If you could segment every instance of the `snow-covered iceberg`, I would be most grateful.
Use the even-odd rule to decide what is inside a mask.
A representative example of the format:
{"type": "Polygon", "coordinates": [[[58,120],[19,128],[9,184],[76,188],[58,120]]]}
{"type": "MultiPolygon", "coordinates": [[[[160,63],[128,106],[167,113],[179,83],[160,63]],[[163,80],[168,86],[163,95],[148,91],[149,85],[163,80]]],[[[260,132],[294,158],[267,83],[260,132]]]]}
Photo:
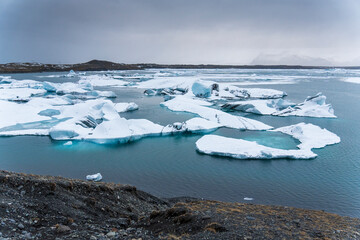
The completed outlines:
{"type": "Polygon", "coordinates": [[[228,113],[210,107],[212,104],[206,101],[191,98],[187,96],[176,96],[175,98],[165,102],[161,103],[161,105],[166,107],[173,111],[180,111],[194,113],[201,117],[213,122],[217,123],[226,127],[238,129],[259,130],[264,130],[271,129],[272,127],[261,122],[251,119],[243,117],[232,115],[228,113]]]}
{"type": "Polygon", "coordinates": [[[245,112],[263,115],[270,115],[289,107],[295,105],[295,103],[290,102],[281,98],[280,99],[262,100],[247,100],[243,101],[229,102],[221,106],[223,109],[240,111],[245,112]]]}
{"type": "Polygon", "coordinates": [[[118,87],[127,85],[129,82],[117,79],[116,79],[113,77],[105,75],[90,75],[86,76],[81,76],[80,79],[79,84],[90,84],[93,86],[101,86],[99,87],[109,86],[118,87]]]}
{"type": "Polygon", "coordinates": [[[308,123],[310,124],[303,123],[299,123],[299,124],[283,127],[272,130],[272,131],[276,131],[284,133],[292,136],[297,139],[302,143],[298,145],[299,150],[300,149],[324,148],[327,145],[335,144],[340,142],[340,137],[326,129],[321,128],[318,126],[308,123]]]}
{"type": "Polygon", "coordinates": [[[190,119],[185,122],[176,122],[172,124],[170,124],[164,127],[162,131],[162,135],[165,135],[177,133],[207,133],[214,131],[219,128],[223,126],[219,124],[202,118],[196,117],[191,119],[190,119]]]}
{"type": "Polygon", "coordinates": [[[297,146],[300,149],[292,150],[286,150],[263,146],[258,143],[244,140],[213,135],[206,135],[199,139],[196,143],[197,150],[202,153],[211,155],[224,156],[240,159],[276,159],[280,158],[301,159],[311,159],[316,157],[317,155],[310,150],[314,148],[322,148],[328,145],[339,143],[340,139],[336,134],[312,124],[299,123],[299,124],[283,127],[271,131],[278,131],[292,136],[300,141],[302,143],[297,146]]]}
{"type": "Polygon", "coordinates": [[[308,117],[331,118],[336,118],[334,111],[331,105],[325,103],[326,98],[323,94],[319,93],[312,97],[308,97],[303,103],[297,104],[288,101],[283,99],[259,100],[249,100],[241,101],[229,102],[221,106],[224,109],[231,110],[235,110],[245,112],[264,115],[285,116],[299,116],[308,117]]]}
{"type": "Polygon", "coordinates": [[[334,109],[333,109],[331,104],[326,104],[326,97],[321,93],[319,93],[314,96],[308,97],[306,99],[303,103],[298,104],[294,106],[290,106],[287,108],[277,112],[273,113],[272,114],[272,115],[277,116],[301,116],[312,117],[333,118],[337,118],[334,114],[334,109]]]}
{"type": "Polygon", "coordinates": [[[315,154],[309,150],[286,150],[273,148],[264,146],[257,143],[240,139],[229,138],[215,135],[205,135],[196,142],[196,147],[199,152],[210,155],[230,157],[238,159],[277,159],[281,158],[300,159],[308,159],[315,158],[317,154],[315,154]]]}

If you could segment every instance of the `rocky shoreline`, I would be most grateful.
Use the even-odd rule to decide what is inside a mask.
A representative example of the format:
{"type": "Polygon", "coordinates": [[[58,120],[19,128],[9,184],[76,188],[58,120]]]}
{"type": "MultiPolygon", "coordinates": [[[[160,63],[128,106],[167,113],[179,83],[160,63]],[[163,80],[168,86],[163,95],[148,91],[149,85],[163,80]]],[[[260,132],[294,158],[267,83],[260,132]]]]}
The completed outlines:
{"type": "Polygon", "coordinates": [[[187,198],[169,199],[160,199],[137,189],[133,186],[109,183],[97,183],[59,177],[45,176],[0,171],[0,239],[148,239],[360,239],[360,219],[345,217],[325,212],[287,207],[222,202],[187,198]]]}
{"type": "MultiPolygon", "coordinates": [[[[68,64],[53,64],[31,63],[12,63],[0,64],[0,73],[22,73],[45,72],[60,72],[73,70],[76,71],[96,71],[119,70],[132,70],[155,69],[163,69],[167,68],[178,69],[227,69],[231,68],[238,69],[321,69],[336,68],[338,67],[332,66],[311,66],[289,65],[226,65],[204,64],[164,64],[144,63],[134,64],[116,63],[108,61],[96,60],[92,60],[86,63],[68,64]]],[[[339,67],[339,68],[352,69],[360,69],[360,66],[346,67],[339,67]]]]}

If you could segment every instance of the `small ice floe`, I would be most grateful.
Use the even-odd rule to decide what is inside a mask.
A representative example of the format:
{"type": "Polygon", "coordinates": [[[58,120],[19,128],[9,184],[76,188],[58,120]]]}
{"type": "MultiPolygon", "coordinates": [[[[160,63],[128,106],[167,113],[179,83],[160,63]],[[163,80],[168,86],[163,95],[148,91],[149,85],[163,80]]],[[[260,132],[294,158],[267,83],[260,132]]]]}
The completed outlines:
{"type": "Polygon", "coordinates": [[[98,173],[91,175],[87,175],[86,178],[88,181],[95,181],[95,182],[103,180],[102,179],[102,175],[99,173],[98,173]]]}
{"type": "Polygon", "coordinates": [[[68,141],[66,142],[62,145],[67,146],[72,145],[74,143],[72,141],[68,141]]]}
{"type": "Polygon", "coordinates": [[[246,201],[250,201],[255,200],[253,198],[249,197],[244,197],[245,202],[246,201]]]}

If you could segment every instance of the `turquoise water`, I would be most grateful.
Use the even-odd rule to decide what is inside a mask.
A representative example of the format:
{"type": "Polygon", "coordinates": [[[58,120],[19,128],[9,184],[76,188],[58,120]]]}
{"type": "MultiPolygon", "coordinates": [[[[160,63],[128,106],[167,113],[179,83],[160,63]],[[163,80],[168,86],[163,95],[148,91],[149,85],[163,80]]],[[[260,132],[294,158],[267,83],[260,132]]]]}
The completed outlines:
{"type": "MultiPolygon", "coordinates": [[[[221,80],[222,74],[227,81],[235,81],[270,82],[274,79],[296,80],[295,84],[255,85],[245,86],[271,88],[287,91],[289,100],[301,102],[309,95],[313,95],[321,91],[327,96],[327,101],[333,105],[337,119],[330,119],[295,117],[274,117],[249,114],[241,115],[262,121],[267,124],[278,127],[294,124],[301,122],[312,123],[328,129],[341,137],[341,143],[313,151],[319,156],[312,160],[235,160],[230,158],[216,157],[200,154],[195,149],[195,143],[202,135],[181,135],[166,137],[145,138],[126,145],[104,146],[79,141],[71,146],[64,146],[62,142],[55,142],[47,137],[32,137],[28,136],[0,138],[0,169],[21,172],[69,177],[84,179],[87,174],[101,172],[105,181],[132,184],[141,189],[161,197],[189,196],[226,201],[244,202],[243,197],[254,197],[253,203],[282,205],[322,210],[360,218],[360,84],[346,83],[338,80],[344,77],[360,75],[357,71],[293,70],[230,70],[176,71],[164,70],[179,75],[195,75],[221,80]]],[[[161,97],[145,97],[141,90],[125,88],[110,89],[117,94],[116,102],[133,101],[140,105],[140,110],[120,115],[127,118],[145,118],[160,124],[166,124],[193,118],[193,114],[171,112],[158,104],[163,101],[161,97]]],[[[285,134],[259,131],[244,131],[222,128],[213,133],[214,134],[251,140],[268,146],[286,149],[295,149],[298,142],[285,134]]],[[[49,73],[34,73],[30,74],[12,74],[13,79],[27,79],[53,81],[76,81],[76,79],[37,77],[49,75],[49,73]]],[[[119,73],[131,75],[136,73],[129,71],[119,73]]],[[[155,70],[148,70],[145,74],[152,74],[155,70]]],[[[106,90],[110,88],[98,88],[106,90]]]]}

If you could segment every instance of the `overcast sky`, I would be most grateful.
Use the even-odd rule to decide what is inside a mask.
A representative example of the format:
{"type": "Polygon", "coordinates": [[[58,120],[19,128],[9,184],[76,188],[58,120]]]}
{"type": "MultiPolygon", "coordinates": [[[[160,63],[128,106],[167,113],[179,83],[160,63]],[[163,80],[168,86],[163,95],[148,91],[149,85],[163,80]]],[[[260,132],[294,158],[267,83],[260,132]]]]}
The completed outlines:
{"type": "Polygon", "coordinates": [[[292,64],[315,65],[335,64],[346,65],[360,65],[360,0],[0,0],[0,63],[13,62],[32,61],[48,63],[74,63],[97,59],[128,63],[150,62],[155,63],[204,63],[227,64],[292,64]]]}

